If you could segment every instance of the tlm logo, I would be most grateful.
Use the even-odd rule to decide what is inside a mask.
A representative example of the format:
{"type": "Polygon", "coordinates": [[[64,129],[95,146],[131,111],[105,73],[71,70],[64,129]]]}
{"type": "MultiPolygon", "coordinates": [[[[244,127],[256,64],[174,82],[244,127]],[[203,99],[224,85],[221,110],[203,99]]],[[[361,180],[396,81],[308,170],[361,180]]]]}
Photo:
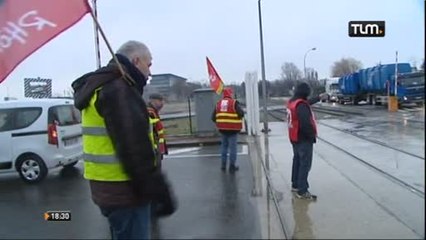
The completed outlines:
{"type": "Polygon", "coordinates": [[[385,35],[385,21],[350,21],[348,25],[348,30],[350,38],[351,37],[384,37],[385,35]]]}

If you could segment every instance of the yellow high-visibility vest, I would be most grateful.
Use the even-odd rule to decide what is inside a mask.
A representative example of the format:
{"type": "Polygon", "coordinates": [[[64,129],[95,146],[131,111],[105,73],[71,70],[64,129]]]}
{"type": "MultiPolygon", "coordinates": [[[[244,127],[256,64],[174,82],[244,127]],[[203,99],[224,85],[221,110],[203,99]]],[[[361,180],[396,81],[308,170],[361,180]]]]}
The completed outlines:
{"type": "MultiPolygon", "coordinates": [[[[129,177],[124,170],[122,165],[116,155],[116,152],[107,131],[103,117],[97,112],[95,105],[98,93],[101,88],[98,88],[93,95],[87,107],[82,110],[82,121],[83,143],[84,176],[87,180],[109,181],[128,181],[129,177]]],[[[150,135],[151,143],[153,143],[152,129],[150,125],[150,135]]]]}

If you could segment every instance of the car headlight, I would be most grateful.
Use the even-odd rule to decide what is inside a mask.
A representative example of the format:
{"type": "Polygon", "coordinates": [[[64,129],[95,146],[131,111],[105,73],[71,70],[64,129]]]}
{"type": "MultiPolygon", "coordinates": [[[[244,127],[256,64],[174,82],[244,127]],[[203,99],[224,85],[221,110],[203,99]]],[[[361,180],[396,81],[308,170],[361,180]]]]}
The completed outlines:
{"type": "Polygon", "coordinates": [[[405,101],[409,99],[405,96],[403,97],[404,101],[405,101]]]}

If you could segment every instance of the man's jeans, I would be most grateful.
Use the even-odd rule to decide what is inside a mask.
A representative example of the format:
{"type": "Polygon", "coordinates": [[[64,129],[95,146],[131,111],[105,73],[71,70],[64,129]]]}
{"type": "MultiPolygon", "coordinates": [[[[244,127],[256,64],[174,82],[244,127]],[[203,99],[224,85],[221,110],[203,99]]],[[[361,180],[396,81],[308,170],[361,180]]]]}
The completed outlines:
{"type": "Polygon", "coordinates": [[[150,204],[146,204],[138,207],[124,208],[100,208],[103,215],[108,218],[112,235],[112,239],[150,239],[150,204]]]}
{"type": "Polygon", "coordinates": [[[222,134],[221,145],[221,154],[222,166],[226,166],[227,161],[228,149],[229,147],[229,156],[231,166],[236,164],[237,154],[237,139],[238,133],[234,133],[236,134],[222,134]]]}
{"type": "Polygon", "coordinates": [[[293,155],[292,176],[292,187],[298,189],[298,194],[303,194],[307,192],[309,187],[308,180],[308,174],[311,168],[312,162],[313,147],[313,143],[307,142],[302,142],[293,144],[293,149],[294,157],[293,155]]]}

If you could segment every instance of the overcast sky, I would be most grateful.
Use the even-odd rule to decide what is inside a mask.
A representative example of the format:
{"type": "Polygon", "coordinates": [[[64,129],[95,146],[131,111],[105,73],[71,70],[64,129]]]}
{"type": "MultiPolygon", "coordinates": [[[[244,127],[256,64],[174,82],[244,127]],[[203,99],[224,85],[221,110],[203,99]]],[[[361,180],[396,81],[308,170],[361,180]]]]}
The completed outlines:
{"type": "MultiPolygon", "coordinates": [[[[309,52],[306,59],[306,67],[311,67],[317,70],[320,78],[329,77],[332,63],[343,57],[352,57],[362,62],[364,67],[369,67],[379,63],[394,63],[396,49],[399,53],[399,61],[419,64],[423,63],[425,48],[424,0],[297,0],[262,0],[262,13],[266,70],[266,78],[271,81],[280,77],[280,66],[285,62],[294,62],[303,72],[303,58],[308,48],[317,47],[316,51],[309,52]],[[348,38],[348,22],[353,20],[386,20],[386,36],[382,38],[348,38]]],[[[158,0],[154,1],[138,0],[98,0],[98,8],[99,20],[114,50],[127,40],[138,40],[147,44],[153,55],[152,74],[170,73],[184,77],[191,81],[207,81],[208,77],[205,57],[208,56],[225,83],[238,83],[243,82],[245,71],[257,71],[261,77],[258,9],[257,0],[158,0]]],[[[52,78],[53,93],[60,93],[69,88],[72,81],[83,74],[96,68],[93,22],[88,14],[78,23],[42,47],[18,66],[0,86],[0,99],[7,95],[20,98],[24,96],[23,78],[52,78]]],[[[106,63],[111,57],[105,46],[101,43],[102,64],[106,63]]]]}

